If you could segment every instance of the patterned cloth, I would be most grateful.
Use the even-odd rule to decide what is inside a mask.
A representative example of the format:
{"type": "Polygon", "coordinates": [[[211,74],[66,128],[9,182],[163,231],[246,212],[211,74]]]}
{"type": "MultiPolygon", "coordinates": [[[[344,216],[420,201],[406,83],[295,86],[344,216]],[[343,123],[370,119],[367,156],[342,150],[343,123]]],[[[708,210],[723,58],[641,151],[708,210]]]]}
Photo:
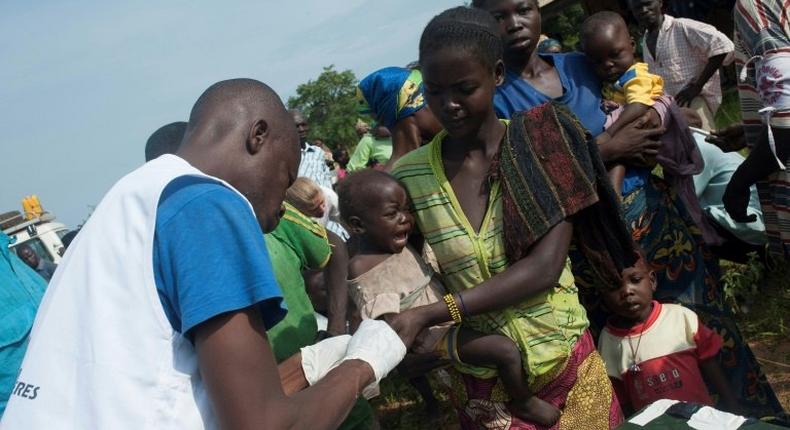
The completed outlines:
{"type": "Polygon", "coordinates": [[[517,261],[527,255],[532,245],[558,223],[573,216],[575,242],[605,283],[616,285],[620,283],[622,270],[636,263],[633,241],[621,217],[618,200],[609,180],[606,169],[600,159],[597,146],[573,114],[556,102],[548,102],[524,112],[514,115],[492,169],[503,183],[504,193],[503,202],[505,243],[506,255],[509,261],[517,261]]]}
{"type": "MultiPolygon", "coordinates": [[[[540,390],[536,392],[536,396],[563,410],[559,421],[550,430],[574,430],[578,429],[595,430],[613,429],[623,422],[623,418],[620,406],[607,377],[603,361],[595,349],[594,343],[589,332],[585,332],[576,343],[567,364],[560,375],[540,390]]],[[[496,378],[482,379],[463,374],[451,373],[452,383],[456,388],[451,394],[451,400],[458,412],[461,428],[465,430],[485,429],[506,430],[544,430],[548,428],[525,422],[511,414],[506,403],[508,399],[501,383],[496,378]]]]}
{"type": "MultiPolygon", "coordinates": [[[[701,22],[683,18],[676,18],[664,13],[664,20],[660,29],[656,46],[656,54],[655,59],[647,48],[645,38],[641,41],[643,56],[651,71],[664,79],[666,93],[673,96],[677,95],[692,79],[696,79],[704,69],[709,59],[715,56],[732,53],[734,49],[733,42],[725,35],[712,26],[701,22]]],[[[703,87],[700,95],[705,101],[711,112],[715,114],[721,104],[722,96],[718,70],[703,87]]]]}
{"type": "MultiPolygon", "coordinates": [[[[790,88],[790,70],[772,70],[768,73],[761,73],[762,80],[758,86],[757,68],[755,63],[745,64],[753,57],[758,56],[790,55],[790,6],[787,1],[771,0],[739,0],[735,7],[736,43],[736,70],[740,76],[746,64],[746,81],[738,84],[741,103],[741,110],[747,141],[751,146],[755,145],[765,127],[758,111],[770,103],[768,94],[777,94],[777,87],[790,88]]],[[[776,172],[757,184],[764,217],[770,252],[776,256],[790,259],[790,173],[787,169],[776,172]]],[[[776,128],[790,128],[790,112],[777,112],[771,117],[770,126],[776,128]]],[[[785,166],[790,165],[790,158],[783,160],[785,166]]],[[[778,146],[789,142],[776,142],[778,146]]]]}
{"type": "MultiPolygon", "coordinates": [[[[459,292],[476,286],[487,279],[506,270],[510,266],[505,254],[502,215],[502,187],[499,180],[492,180],[486,214],[479,231],[475,231],[467,219],[445,174],[441,156],[441,146],[447,134],[444,130],[428,145],[411,152],[397,162],[393,173],[404,185],[410,195],[419,229],[435,254],[445,288],[450,292],[459,292]]],[[[536,390],[544,386],[560,374],[571,354],[573,346],[588,326],[585,311],[579,302],[570,267],[567,263],[557,285],[554,289],[533,296],[504,310],[464,318],[464,325],[485,334],[501,333],[513,340],[522,352],[522,360],[532,388],[536,390]]],[[[497,373],[493,369],[458,366],[459,371],[482,378],[491,378],[497,373]]]]}
{"type": "Polygon", "coordinates": [[[649,106],[653,106],[654,100],[664,94],[663,80],[660,76],[650,73],[647,63],[634,63],[615,83],[606,85],[602,89],[602,94],[605,99],[613,101],[622,105],[634,103],[639,103],[649,106]]]}
{"type": "Polygon", "coordinates": [[[422,78],[420,71],[396,67],[387,67],[374,72],[362,79],[357,88],[358,111],[363,114],[371,114],[381,123],[391,130],[401,118],[405,118],[425,107],[422,78]]]}

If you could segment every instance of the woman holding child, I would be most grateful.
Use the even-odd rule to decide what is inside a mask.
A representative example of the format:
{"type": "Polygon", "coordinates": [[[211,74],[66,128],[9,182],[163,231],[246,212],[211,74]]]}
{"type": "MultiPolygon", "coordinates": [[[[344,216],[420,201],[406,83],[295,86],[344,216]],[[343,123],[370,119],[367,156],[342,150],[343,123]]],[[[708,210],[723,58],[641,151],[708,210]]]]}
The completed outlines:
{"type": "MultiPolygon", "coordinates": [[[[447,294],[438,302],[399,313],[391,322],[408,345],[422,329],[452,320],[483,334],[502,334],[515,343],[519,350],[529,388],[538,397],[563,411],[553,428],[611,429],[622,421],[622,414],[589,331],[585,311],[580,303],[567,257],[571,237],[579,234],[575,223],[584,223],[599,200],[614,203],[614,195],[600,196],[594,190],[606,189],[605,174],[588,152],[582,163],[568,154],[585,154],[584,132],[566,111],[549,103],[529,117],[521,116],[512,123],[495,118],[493,95],[503,77],[502,44],[492,17],[481,10],[462,7],[443,12],[427,25],[420,42],[420,60],[427,103],[444,128],[430,144],[411,152],[397,162],[393,173],[409,192],[419,233],[434,250],[447,294]],[[576,138],[563,153],[544,146],[543,152],[531,153],[534,167],[560,166],[566,172],[556,171],[524,181],[525,168],[512,153],[528,147],[526,140],[549,142],[548,136],[557,137],[561,127],[576,138]],[[543,215],[523,217],[524,213],[543,215]]],[[[452,395],[463,428],[531,429],[542,428],[511,413],[504,383],[491,368],[475,367],[456,361],[452,395]]],[[[623,228],[605,249],[633,264],[629,235],[623,228]]],[[[587,248],[609,275],[619,276],[618,262],[587,248]]]]}
{"type": "MultiPolygon", "coordinates": [[[[731,314],[724,308],[717,263],[705,246],[699,226],[694,223],[674,190],[661,179],[650,173],[649,162],[658,155],[659,144],[656,140],[665,130],[658,125],[658,115],[650,109],[646,115],[621,128],[613,135],[604,132],[605,115],[601,108],[601,83],[594,70],[582,54],[539,55],[535,49],[540,30],[540,14],[537,0],[475,0],[472,5],[490,12],[499,23],[499,31],[504,39],[506,72],[504,82],[497,90],[494,102],[498,117],[509,118],[516,112],[531,109],[553,99],[568,107],[588,131],[595,136],[602,158],[607,165],[622,163],[628,167],[622,197],[622,204],[626,222],[635,240],[643,249],[657,277],[656,299],[663,302],[679,302],[698,312],[706,323],[724,338],[724,346],[718,358],[728,374],[743,406],[753,415],[769,415],[781,410],[775,396],[748,347],[743,340],[731,314]]],[[[584,287],[600,284],[593,272],[596,263],[573,252],[576,280],[584,287]]],[[[596,328],[602,326],[605,315],[595,302],[586,298],[586,305],[596,328]]]]}

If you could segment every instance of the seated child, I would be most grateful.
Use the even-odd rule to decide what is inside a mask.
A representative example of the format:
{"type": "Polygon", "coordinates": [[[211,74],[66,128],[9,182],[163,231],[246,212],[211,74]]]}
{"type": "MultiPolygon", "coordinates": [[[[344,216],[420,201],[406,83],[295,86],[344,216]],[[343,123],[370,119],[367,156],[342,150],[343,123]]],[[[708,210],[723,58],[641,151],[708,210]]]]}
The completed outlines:
{"type": "Polygon", "coordinates": [[[698,403],[711,406],[713,402],[706,386],[706,381],[716,390],[725,409],[734,412],[737,408],[736,400],[720,366],[716,360],[716,356],[722,345],[722,338],[702,323],[694,312],[677,304],[662,304],[652,299],[656,286],[656,276],[642,257],[635,266],[624,270],[620,287],[601,293],[604,305],[612,314],[599,337],[598,349],[606,365],[607,371],[624,412],[630,414],[659,399],[668,399],[698,403]]]}
{"type": "MultiPolygon", "coordinates": [[[[649,73],[647,64],[636,62],[634,57],[635,47],[625,22],[619,14],[608,11],[602,11],[594,14],[586,19],[582,25],[580,32],[582,48],[585,54],[593,63],[596,73],[603,82],[602,95],[606,102],[613,102],[624,107],[619,117],[606,130],[611,135],[615,135],[622,127],[643,116],[654,103],[655,99],[663,95],[663,80],[660,76],[649,73]]],[[[616,192],[620,193],[625,172],[625,166],[617,165],[610,170],[610,177],[616,192]]]]}
{"type": "MultiPolygon", "coordinates": [[[[443,287],[431,268],[407,242],[414,223],[406,190],[395,178],[384,172],[368,169],[350,175],[338,187],[341,216],[353,237],[359,241],[357,254],[352,257],[349,264],[349,291],[363,318],[384,318],[408,309],[442,300],[443,287]]],[[[528,387],[520,353],[515,343],[505,336],[482,334],[462,327],[445,325],[425,329],[418,337],[413,349],[414,353],[437,353],[443,358],[478,366],[496,366],[508,395],[513,399],[510,406],[514,414],[525,420],[549,427],[558,421],[561,410],[534,396],[528,387]]]]}

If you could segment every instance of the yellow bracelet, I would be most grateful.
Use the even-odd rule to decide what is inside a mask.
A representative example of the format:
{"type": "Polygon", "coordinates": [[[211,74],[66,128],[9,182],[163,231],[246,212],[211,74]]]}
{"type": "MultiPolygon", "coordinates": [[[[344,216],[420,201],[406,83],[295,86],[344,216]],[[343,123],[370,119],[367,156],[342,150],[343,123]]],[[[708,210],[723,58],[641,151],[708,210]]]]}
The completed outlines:
{"type": "Polygon", "coordinates": [[[461,313],[456,302],[453,294],[446,294],[443,298],[448,308],[449,313],[455,323],[461,323],[462,319],[461,313]]]}

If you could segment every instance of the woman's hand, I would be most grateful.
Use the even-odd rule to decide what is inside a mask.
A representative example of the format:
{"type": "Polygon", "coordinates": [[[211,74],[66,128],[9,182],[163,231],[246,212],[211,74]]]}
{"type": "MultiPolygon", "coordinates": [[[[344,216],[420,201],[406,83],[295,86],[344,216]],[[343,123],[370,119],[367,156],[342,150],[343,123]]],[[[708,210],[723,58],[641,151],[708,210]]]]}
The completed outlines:
{"type": "Polygon", "coordinates": [[[422,329],[426,327],[428,323],[426,318],[420,308],[413,308],[387,318],[387,321],[390,325],[398,334],[405,345],[410,349],[415,339],[422,329]]]}
{"type": "Polygon", "coordinates": [[[602,160],[608,164],[619,162],[632,165],[646,166],[653,164],[661,146],[660,137],[666,130],[660,126],[660,117],[654,109],[650,109],[644,115],[621,129],[613,137],[604,132],[597,140],[602,160]]]}

